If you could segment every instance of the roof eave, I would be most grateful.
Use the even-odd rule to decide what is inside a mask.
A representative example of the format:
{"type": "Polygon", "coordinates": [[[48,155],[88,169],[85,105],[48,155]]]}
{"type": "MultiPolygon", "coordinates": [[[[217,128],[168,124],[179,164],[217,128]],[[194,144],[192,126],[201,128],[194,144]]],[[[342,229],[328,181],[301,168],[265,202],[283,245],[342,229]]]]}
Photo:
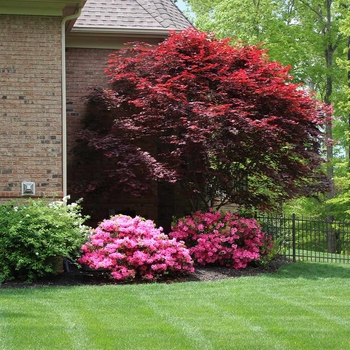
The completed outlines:
{"type": "Polygon", "coordinates": [[[169,28],[141,28],[143,27],[135,28],[137,27],[129,28],[105,28],[88,26],[88,27],[75,27],[71,31],[72,34],[98,35],[119,36],[143,36],[159,38],[161,37],[164,38],[168,37],[170,31],[180,32],[185,29],[169,28]]]}
{"type": "Polygon", "coordinates": [[[77,8],[83,6],[87,0],[32,0],[27,2],[25,5],[22,0],[5,0],[0,2],[0,14],[23,15],[55,16],[62,16],[65,14],[71,14],[75,12],[77,8]]]}

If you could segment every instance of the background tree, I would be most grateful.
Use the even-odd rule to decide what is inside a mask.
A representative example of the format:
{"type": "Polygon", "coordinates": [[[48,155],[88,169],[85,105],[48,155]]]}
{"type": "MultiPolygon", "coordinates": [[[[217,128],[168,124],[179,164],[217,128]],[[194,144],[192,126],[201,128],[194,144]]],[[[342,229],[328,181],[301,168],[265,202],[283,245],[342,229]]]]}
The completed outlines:
{"type": "MultiPolygon", "coordinates": [[[[347,38],[347,46],[344,51],[346,57],[338,57],[337,62],[339,66],[346,70],[347,74],[347,81],[343,89],[344,97],[340,103],[340,107],[344,111],[344,115],[348,115],[348,124],[350,127],[350,3],[346,1],[341,0],[337,0],[336,2],[337,9],[337,13],[339,20],[340,24],[339,29],[343,36],[347,38]]],[[[349,130],[346,134],[345,140],[348,142],[343,142],[343,145],[346,150],[347,157],[348,161],[348,167],[350,170],[350,159],[349,154],[350,144],[349,139],[350,135],[349,130]]]]}
{"type": "Polygon", "coordinates": [[[335,1],[336,11],[339,22],[339,30],[347,40],[347,46],[344,50],[345,55],[342,57],[337,57],[337,64],[347,72],[347,82],[345,82],[341,91],[344,97],[339,102],[338,107],[343,111],[342,128],[335,129],[336,137],[338,136],[339,142],[342,150],[337,156],[338,161],[336,165],[335,188],[335,197],[327,201],[329,207],[332,215],[336,218],[341,220],[350,218],[349,203],[350,205],[350,161],[349,152],[350,144],[349,140],[350,134],[349,130],[350,120],[350,10],[350,4],[348,1],[339,0],[335,1]],[[345,126],[347,122],[348,127],[345,126]]]}
{"type": "MultiPolygon", "coordinates": [[[[134,174],[131,186],[127,184],[129,177],[113,176],[110,166],[102,182],[110,181],[112,186],[121,190],[132,187],[134,193],[144,189],[146,178],[178,183],[191,202],[193,210],[232,203],[263,208],[270,208],[280,201],[326,189],[325,176],[321,171],[321,129],[329,116],[329,109],[311,97],[297,84],[292,84],[288,67],[269,61],[265,51],[253,46],[231,46],[229,40],[219,40],[212,35],[190,29],[179,34],[172,33],[168,39],[156,46],[138,43],[129,48],[116,52],[111,58],[106,72],[111,84],[111,89],[95,89],[88,99],[91,106],[85,129],[81,136],[83,143],[93,152],[97,152],[102,162],[114,159],[114,174],[120,172],[134,174]]],[[[99,189],[96,178],[91,189],[99,189]]]]}
{"type": "MultiPolygon", "coordinates": [[[[339,15],[339,7],[330,0],[273,0],[248,0],[243,2],[238,0],[215,0],[211,1],[203,0],[184,0],[190,7],[195,26],[201,30],[215,32],[218,37],[230,37],[235,42],[243,42],[254,45],[262,43],[262,48],[268,49],[270,59],[292,67],[291,72],[296,82],[305,82],[314,90],[320,93],[320,97],[324,97],[325,92],[326,72],[325,51],[329,45],[337,58],[344,55],[343,50],[346,45],[346,38],[339,30],[341,19],[339,15]]],[[[334,69],[331,73],[337,77],[336,82],[344,81],[344,70],[334,69]]]]}

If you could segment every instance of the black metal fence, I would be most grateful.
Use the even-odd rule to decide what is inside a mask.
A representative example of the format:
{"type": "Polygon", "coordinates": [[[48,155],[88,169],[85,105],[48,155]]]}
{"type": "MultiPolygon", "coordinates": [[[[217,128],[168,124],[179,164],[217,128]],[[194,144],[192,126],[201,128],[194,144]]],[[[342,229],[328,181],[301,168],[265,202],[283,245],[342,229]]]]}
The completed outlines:
{"type": "Polygon", "coordinates": [[[329,217],[324,219],[298,218],[294,214],[290,217],[273,215],[258,215],[256,218],[261,225],[264,232],[271,235],[278,246],[280,254],[293,261],[300,260],[304,260],[322,262],[350,263],[350,222],[333,220],[329,217]]]}

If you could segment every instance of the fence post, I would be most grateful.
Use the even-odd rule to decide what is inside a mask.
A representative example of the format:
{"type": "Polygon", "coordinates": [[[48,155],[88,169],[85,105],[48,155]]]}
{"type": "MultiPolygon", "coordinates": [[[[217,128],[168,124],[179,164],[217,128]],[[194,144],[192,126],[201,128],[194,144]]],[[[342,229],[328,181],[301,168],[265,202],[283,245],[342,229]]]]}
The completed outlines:
{"type": "Polygon", "coordinates": [[[295,222],[296,216],[294,212],[292,215],[292,240],[293,258],[293,262],[296,262],[296,227],[295,222]]]}
{"type": "Polygon", "coordinates": [[[326,220],[326,225],[327,243],[327,252],[330,253],[336,253],[336,237],[335,233],[333,229],[333,216],[329,215],[327,215],[326,220]]]}

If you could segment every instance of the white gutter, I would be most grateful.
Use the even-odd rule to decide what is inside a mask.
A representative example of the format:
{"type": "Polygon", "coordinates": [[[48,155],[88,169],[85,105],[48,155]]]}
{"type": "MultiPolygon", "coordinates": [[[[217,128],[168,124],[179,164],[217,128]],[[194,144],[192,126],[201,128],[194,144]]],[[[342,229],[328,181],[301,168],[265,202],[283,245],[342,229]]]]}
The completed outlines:
{"type": "Polygon", "coordinates": [[[75,19],[79,17],[82,11],[82,6],[79,6],[78,10],[75,14],[67,16],[62,19],[61,26],[61,64],[62,74],[61,78],[62,104],[62,185],[63,197],[67,197],[67,124],[66,101],[66,60],[65,49],[66,29],[65,29],[67,21],[75,19]]]}
{"type": "Polygon", "coordinates": [[[123,35],[135,35],[139,36],[146,35],[159,37],[157,36],[168,36],[170,31],[180,32],[185,29],[165,28],[144,28],[140,27],[128,28],[105,28],[89,26],[87,27],[77,26],[72,29],[71,34],[101,34],[118,35],[116,34],[123,35]]]}

